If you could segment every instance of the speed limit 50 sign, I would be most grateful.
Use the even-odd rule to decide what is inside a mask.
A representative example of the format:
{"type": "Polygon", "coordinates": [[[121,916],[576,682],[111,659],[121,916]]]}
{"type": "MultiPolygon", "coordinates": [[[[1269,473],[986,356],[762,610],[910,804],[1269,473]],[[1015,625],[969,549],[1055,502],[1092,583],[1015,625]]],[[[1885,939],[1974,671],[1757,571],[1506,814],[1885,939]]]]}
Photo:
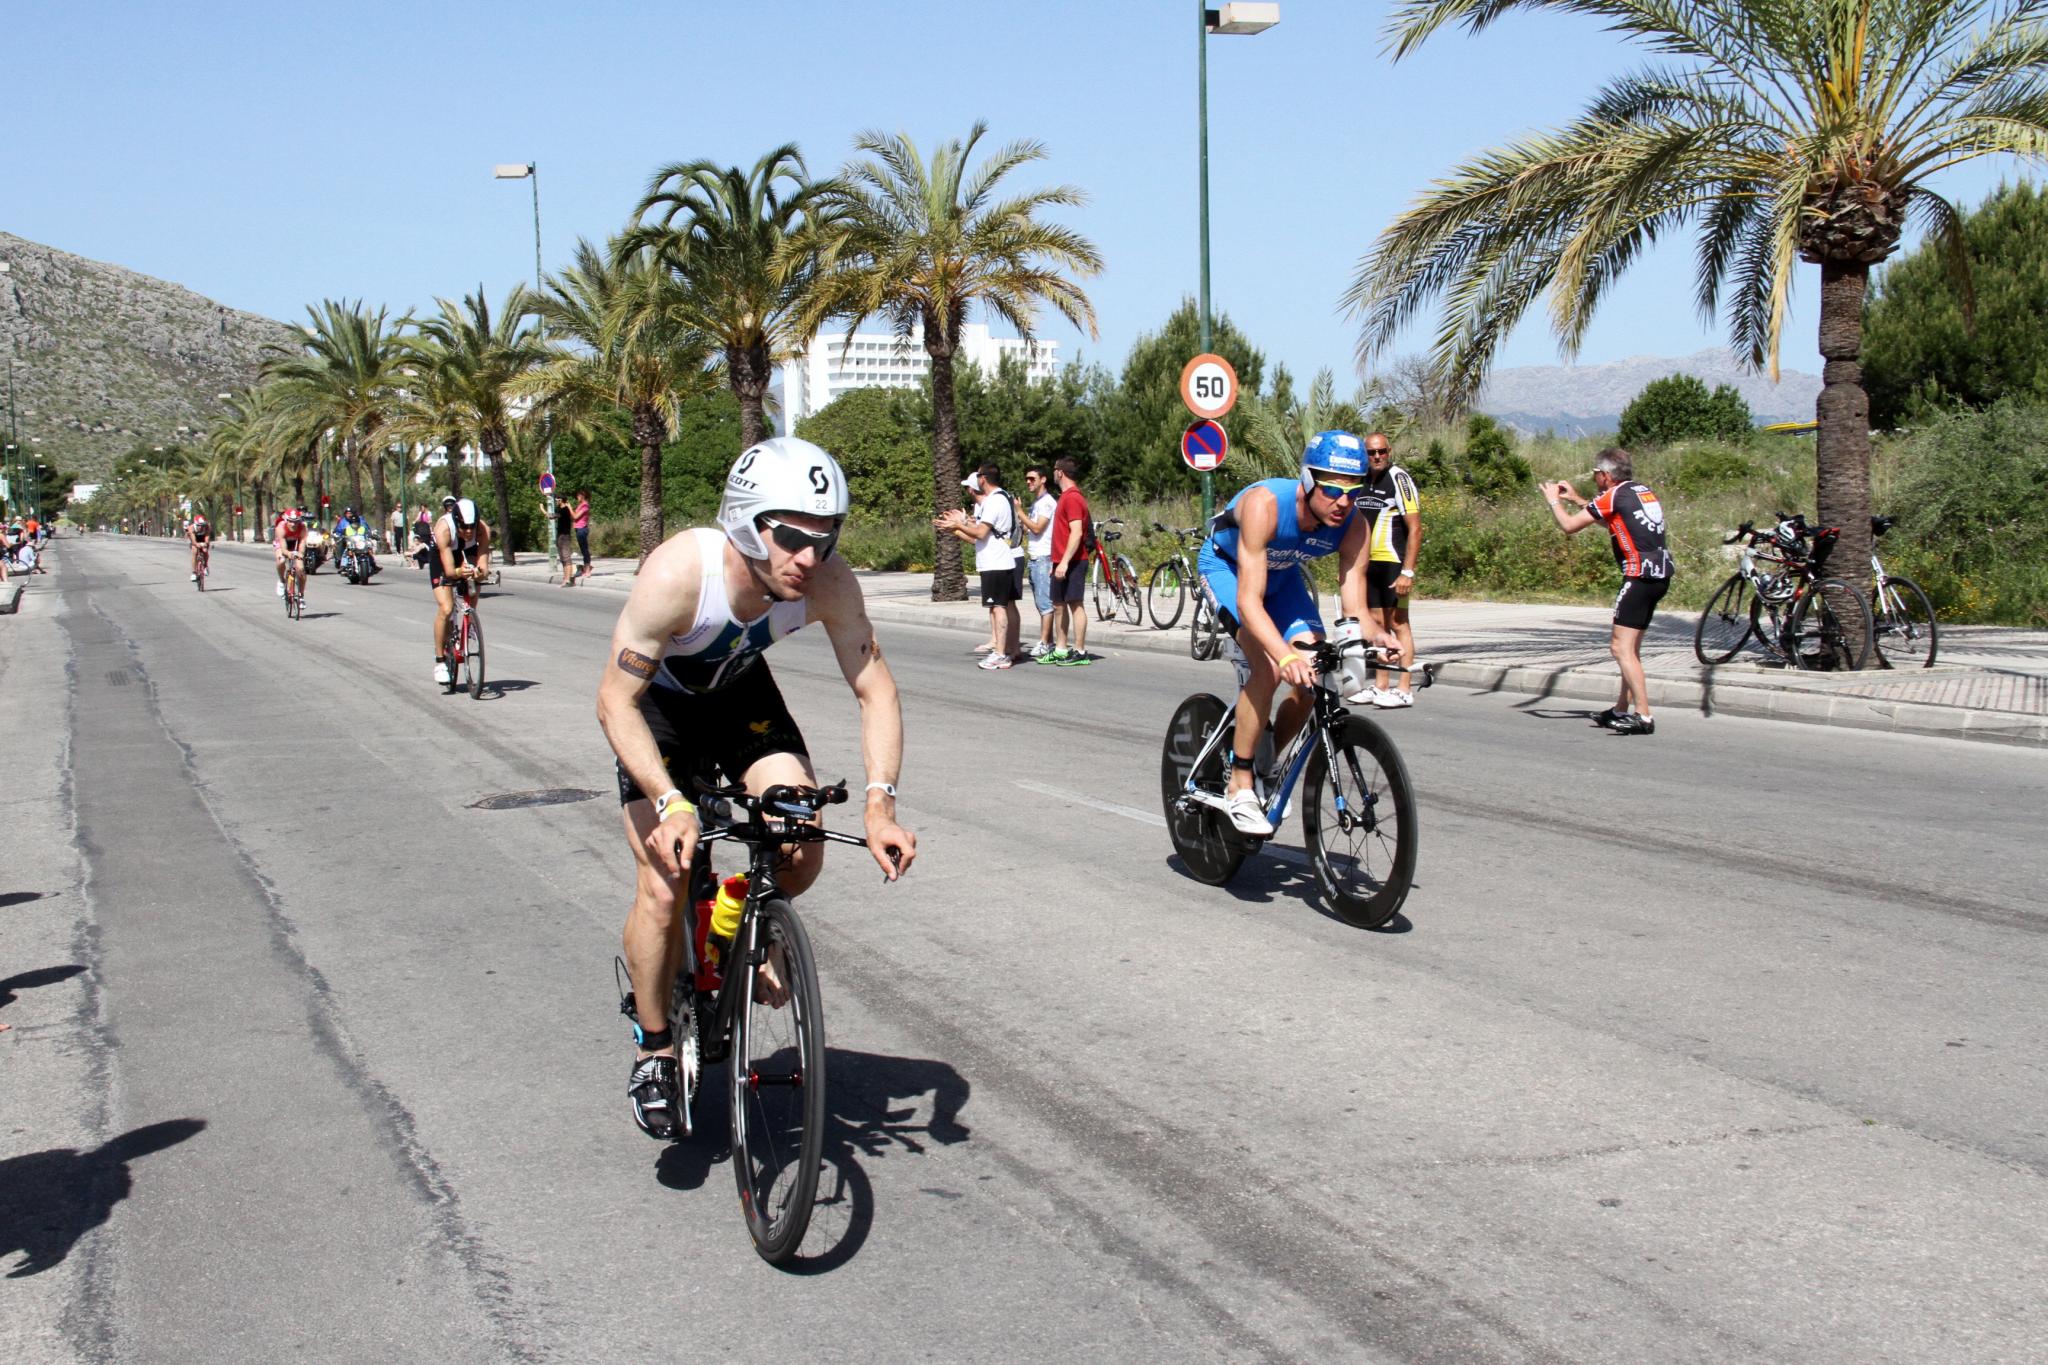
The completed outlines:
{"type": "Polygon", "coordinates": [[[1180,382],[1180,391],[1184,404],[1196,417],[1214,419],[1224,416],[1232,409],[1238,397],[1239,378],[1229,362],[1218,354],[1205,353],[1196,356],[1184,367],[1180,382]]]}

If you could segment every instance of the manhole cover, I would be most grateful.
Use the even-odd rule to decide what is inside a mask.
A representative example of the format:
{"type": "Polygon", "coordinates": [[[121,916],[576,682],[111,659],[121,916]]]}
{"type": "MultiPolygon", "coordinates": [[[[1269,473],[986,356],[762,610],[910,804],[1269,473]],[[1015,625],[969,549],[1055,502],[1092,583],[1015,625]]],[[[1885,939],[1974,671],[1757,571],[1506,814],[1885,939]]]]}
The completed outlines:
{"type": "Polygon", "coordinates": [[[470,804],[471,808],[483,810],[501,810],[574,803],[592,799],[600,795],[597,791],[575,788],[556,788],[528,791],[502,793],[483,798],[470,804]]]}

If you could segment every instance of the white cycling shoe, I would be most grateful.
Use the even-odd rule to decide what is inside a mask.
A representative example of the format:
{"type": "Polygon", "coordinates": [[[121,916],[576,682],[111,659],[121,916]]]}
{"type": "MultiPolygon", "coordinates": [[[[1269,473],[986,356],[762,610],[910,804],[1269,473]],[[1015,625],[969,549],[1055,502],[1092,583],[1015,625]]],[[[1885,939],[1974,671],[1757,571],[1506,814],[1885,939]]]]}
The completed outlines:
{"type": "Polygon", "coordinates": [[[445,685],[450,682],[451,678],[448,664],[443,660],[437,660],[434,667],[434,682],[445,685]]]}
{"type": "Polygon", "coordinates": [[[1257,795],[1252,789],[1246,789],[1231,795],[1226,800],[1225,811],[1233,826],[1239,833],[1259,837],[1270,837],[1274,832],[1274,827],[1267,818],[1257,795]]]}
{"type": "Polygon", "coordinates": [[[285,589],[282,582],[278,582],[275,586],[276,594],[280,599],[285,596],[285,589]]]}

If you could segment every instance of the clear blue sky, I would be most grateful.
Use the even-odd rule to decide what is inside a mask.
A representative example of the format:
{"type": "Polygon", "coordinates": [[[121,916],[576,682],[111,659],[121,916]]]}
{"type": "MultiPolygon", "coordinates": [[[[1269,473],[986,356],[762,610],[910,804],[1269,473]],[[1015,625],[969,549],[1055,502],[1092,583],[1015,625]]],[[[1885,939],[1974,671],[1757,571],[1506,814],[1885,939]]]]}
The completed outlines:
{"type": "MultiPolygon", "coordinates": [[[[988,120],[991,141],[1036,136],[1051,152],[1018,182],[1079,184],[1092,200],[1068,220],[1100,245],[1107,269],[1088,286],[1101,322],[1098,343],[1049,318],[1041,333],[1113,366],[1196,285],[1195,22],[1184,0],[886,0],[671,0],[667,3],[364,3],[342,6],[70,2],[19,7],[10,19],[0,173],[0,229],[178,282],[225,303],[293,321],[321,297],[360,298],[401,311],[482,286],[495,299],[533,270],[529,186],[490,178],[494,162],[538,161],[545,260],[552,269],[581,234],[599,240],[620,226],[658,163],[704,157],[746,165],[781,140],[797,140],[816,173],[836,168],[859,129],[905,130],[925,146],[988,120]]],[[[1448,32],[1396,67],[1380,52],[1384,2],[1282,0],[1282,23],[1261,36],[1210,39],[1213,282],[1216,305],[1301,377],[1330,365],[1347,388],[1356,333],[1335,304],[1375,233],[1431,178],[1480,147],[1575,116],[1601,79],[1642,59],[1588,21],[1516,17],[1476,40],[1448,32]]],[[[1606,304],[1580,359],[1682,354],[1722,341],[1691,309],[1689,249],[1669,245],[1638,265],[1606,304]]],[[[1783,363],[1816,372],[1814,280],[1802,278],[1783,363]]],[[[1538,320],[1512,339],[1503,364],[1555,363],[1557,350],[1538,320]]],[[[1972,204],[2015,167],[1958,171],[1942,188],[1972,204]]]]}

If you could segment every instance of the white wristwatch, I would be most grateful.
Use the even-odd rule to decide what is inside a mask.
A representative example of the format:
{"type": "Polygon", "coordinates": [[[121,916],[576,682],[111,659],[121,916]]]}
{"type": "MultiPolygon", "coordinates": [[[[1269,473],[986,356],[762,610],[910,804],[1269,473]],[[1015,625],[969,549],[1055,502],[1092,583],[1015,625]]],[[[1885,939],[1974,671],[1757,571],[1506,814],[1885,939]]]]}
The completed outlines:
{"type": "Polygon", "coordinates": [[[892,783],[876,781],[868,783],[865,790],[869,792],[879,790],[892,799],[896,799],[898,794],[897,789],[892,783]]]}

